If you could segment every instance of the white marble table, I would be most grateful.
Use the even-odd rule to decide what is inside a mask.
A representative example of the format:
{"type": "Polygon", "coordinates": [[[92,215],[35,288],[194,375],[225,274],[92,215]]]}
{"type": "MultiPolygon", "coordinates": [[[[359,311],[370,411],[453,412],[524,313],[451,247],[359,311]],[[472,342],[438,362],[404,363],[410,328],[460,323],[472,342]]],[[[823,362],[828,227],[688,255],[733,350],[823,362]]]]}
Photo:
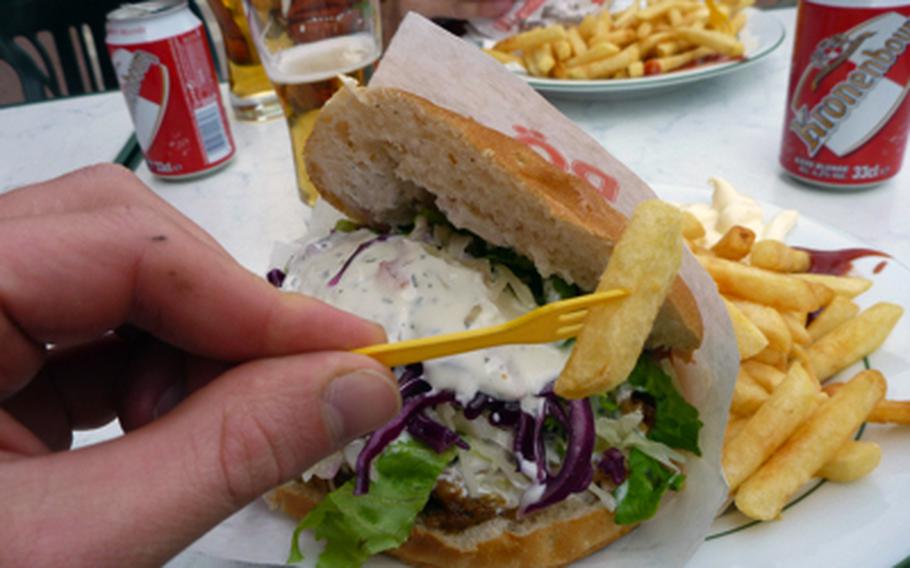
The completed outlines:
{"type": "MultiPolygon", "coordinates": [[[[873,247],[888,252],[905,265],[910,263],[910,166],[892,180],[876,188],[855,192],[818,190],[797,183],[783,174],[777,162],[782,126],[795,10],[770,12],[784,23],[788,37],[777,51],[751,69],[645,98],[581,102],[554,100],[554,104],[649,183],[701,188],[709,177],[718,174],[757,199],[794,209],[853,235],[873,247]]],[[[260,274],[266,270],[273,242],[291,240],[303,234],[310,210],[297,199],[286,127],[280,120],[261,124],[233,123],[238,149],[237,158],[227,168],[211,176],[176,184],[153,178],[143,163],[136,173],[159,194],[205,228],[247,267],[260,274]]],[[[124,101],[118,92],[17,107],[0,110],[0,192],[58,175],[84,165],[113,160],[132,130],[124,101]]],[[[183,554],[173,565],[209,565],[205,559],[183,554]]]]}

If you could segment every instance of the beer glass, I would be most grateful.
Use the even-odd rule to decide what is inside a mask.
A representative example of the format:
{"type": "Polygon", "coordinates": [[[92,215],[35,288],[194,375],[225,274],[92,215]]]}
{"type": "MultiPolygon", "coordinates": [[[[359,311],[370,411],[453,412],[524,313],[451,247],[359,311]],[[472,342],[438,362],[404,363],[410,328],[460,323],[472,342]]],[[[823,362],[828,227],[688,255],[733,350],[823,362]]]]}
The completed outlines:
{"type": "Polygon", "coordinates": [[[244,0],[254,41],[266,71],[276,90],[288,124],[300,198],[309,205],[314,204],[318,196],[306,172],[303,151],[320,109],[342,84],[338,75],[349,75],[362,84],[366,83],[381,52],[382,41],[378,0],[244,0]]]}
{"type": "Polygon", "coordinates": [[[228,67],[231,106],[238,120],[257,121],[268,120],[282,115],[281,105],[260,61],[259,57],[250,35],[248,23],[241,0],[208,0],[209,5],[217,21],[222,34],[228,67]]]}

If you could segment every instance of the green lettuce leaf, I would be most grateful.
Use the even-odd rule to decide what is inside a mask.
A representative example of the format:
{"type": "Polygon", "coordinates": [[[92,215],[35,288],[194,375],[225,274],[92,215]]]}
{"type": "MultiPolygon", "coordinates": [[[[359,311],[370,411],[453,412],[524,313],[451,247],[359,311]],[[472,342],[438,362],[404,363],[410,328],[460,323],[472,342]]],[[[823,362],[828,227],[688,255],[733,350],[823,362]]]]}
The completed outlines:
{"type": "Polygon", "coordinates": [[[704,425],[699,419],[697,409],[686,401],[674,387],[671,378],[650,355],[642,354],[629,378],[629,382],[636,390],[646,393],[654,400],[655,408],[654,424],[647,433],[648,438],[677,449],[687,450],[699,456],[701,455],[698,442],[700,429],[704,425]]]}
{"type": "Polygon", "coordinates": [[[303,530],[312,529],[316,538],[325,542],[325,548],[317,563],[317,568],[336,568],[359,567],[372,555],[397,547],[407,539],[418,513],[423,509],[440,474],[454,458],[454,450],[440,454],[416,440],[402,440],[389,446],[375,462],[376,477],[372,480],[367,494],[359,496],[353,494],[354,480],[349,481],[325,497],[300,523],[294,533],[288,563],[303,560],[298,544],[298,537],[303,530]]]}
{"type": "Polygon", "coordinates": [[[628,524],[639,523],[652,517],[656,512],[662,496],[668,488],[676,491],[681,488],[684,480],[684,474],[674,472],[646,454],[633,447],[627,460],[628,478],[616,491],[617,494],[625,493],[618,502],[615,514],[615,520],[617,524],[628,524]]]}

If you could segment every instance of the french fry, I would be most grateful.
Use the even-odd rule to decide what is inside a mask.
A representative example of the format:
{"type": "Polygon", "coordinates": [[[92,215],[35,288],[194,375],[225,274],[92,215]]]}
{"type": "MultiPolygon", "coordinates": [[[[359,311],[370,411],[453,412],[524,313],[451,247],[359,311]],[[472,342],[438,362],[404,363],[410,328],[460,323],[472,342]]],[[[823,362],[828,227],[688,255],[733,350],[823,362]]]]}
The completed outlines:
{"type": "Polygon", "coordinates": [[[634,30],[630,29],[620,29],[597,34],[589,40],[590,48],[603,43],[610,43],[622,47],[636,41],[637,36],[634,30]]]}
{"type": "Polygon", "coordinates": [[[649,22],[641,22],[636,29],[637,39],[641,40],[647,37],[652,33],[653,29],[653,25],[649,22]]]}
{"type": "Polygon", "coordinates": [[[739,260],[749,254],[755,239],[755,233],[751,230],[745,227],[735,225],[729,229],[711,249],[717,257],[733,260],[739,260]]]}
{"type": "Polygon", "coordinates": [[[723,471],[732,492],[761,466],[796,430],[817,406],[819,389],[817,382],[809,376],[799,364],[794,364],[781,382],[774,390],[769,398],[748,420],[737,435],[725,446],[722,459],[723,471]]]}
{"type": "Polygon", "coordinates": [[[582,20],[577,29],[577,34],[586,39],[592,37],[595,33],[598,20],[598,14],[587,14],[582,20]]]}
{"type": "Polygon", "coordinates": [[[747,417],[752,415],[769,399],[769,393],[765,390],[741,368],[737,376],[730,407],[732,412],[738,416],[747,417]]]}
{"type": "Polygon", "coordinates": [[[631,3],[626,9],[619,13],[619,15],[614,18],[612,24],[615,29],[620,29],[633,24],[636,22],[638,13],[640,8],[639,2],[636,0],[631,3]]]}
{"type": "Polygon", "coordinates": [[[570,28],[567,33],[567,38],[572,48],[573,56],[577,57],[583,55],[587,52],[588,48],[580,33],[579,28],[570,28]]]}
{"type": "Polygon", "coordinates": [[[808,331],[805,323],[806,319],[806,315],[799,312],[791,311],[781,311],[780,313],[787,326],[793,341],[796,344],[805,346],[811,343],[812,339],[808,331]]]}
{"type": "Polygon", "coordinates": [[[683,50],[683,45],[688,45],[678,41],[667,41],[656,44],[654,51],[658,58],[668,57],[677,53],[683,50]]]}
{"type": "Polygon", "coordinates": [[[638,11],[637,15],[638,21],[653,21],[663,16],[672,10],[679,10],[679,6],[683,6],[684,2],[674,1],[665,1],[645,8],[638,11]]]}
{"type": "Polygon", "coordinates": [[[806,272],[809,268],[811,259],[807,252],[789,247],[781,241],[773,240],[762,240],[755,243],[751,250],[750,263],[754,266],[777,272],[806,272]]]}
{"type": "Polygon", "coordinates": [[[483,49],[484,52],[496,59],[501,63],[505,64],[514,63],[524,66],[522,59],[510,53],[503,52],[495,49],[483,49]]]}
{"type": "Polygon", "coordinates": [[[816,341],[823,336],[841,324],[854,317],[859,313],[859,306],[845,296],[837,295],[832,300],[807,326],[807,330],[812,341],[816,341]]]}
{"type": "MultiPolygon", "coordinates": [[[[905,425],[910,425],[910,401],[882,400],[875,407],[867,418],[868,422],[881,423],[885,423],[905,425]]],[[[833,396],[843,385],[843,383],[827,384],[823,391],[833,396]]]]}
{"type": "Polygon", "coordinates": [[[768,306],[744,300],[731,300],[749,320],[753,322],[768,340],[768,347],[780,352],[786,355],[790,350],[792,343],[792,338],[786,323],[778,311],[768,306]]]}
{"type": "Polygon", "coordinates": [[[743,55],[744,51],[744,47],[742,43],[735,38],[721,32],[695,29],[696,28],[680,28],[677,32],[680,37],[696,45],[706,47],[715,52],[732,57],[738,57],[743,55]]]}
{"type": "Polygon", "coordinates": [[[646,68],[646,74],[652,74],[669,72],[689,64],[698,59],[711,54],[713,52],[708,48],[701,47],[681,53],[664,57],[650,59],[645,62],[646,68]]]}
{"type": "Polygon", "coordinates": [[[652,34],[652,35],[639,42],[639,46],[642,56],[647,56],[659,43],[672,41],[677,37],[674,31],[665,31],[652,34]]]}
{"type": "Polygon", "coordinates": [[[566,35],[565,29],[559,25],[555,25],[541,28],[536,28],[505,38],[494,45],[494,49],[505,52],[509,52],[520,51],[527,52],[536,48],[541,45],[564,39],[566,35]]]}
{"type": "Polygon", "coordinates": [[[776,367],[760,362],[753,360],[747,360],[742,362],[742,368],[758,383],[767,391],[773,393],[779,384],[784,381],[787,374],[776,367]]]}
{"type": "Polygon", "coordinates": [[[745,25],[747,17],[745,12],[739,11],[736,15],[731,18],[730,23],[730,29],[732,35],[737,36],[742,29],[745,25]]]}
{"type": "Polygon", "coordinates": [[[740,433],[750,418],[735,415],[731,415],[728,420],[725,430],[724,441],[724,447],[726,448],[729,443],[740,433]]]}
{"type": "Polygon", "coordinates": [[[573,55],[573,50],[571,45],[567,39],[557,41],[552,44],[552,51],[557,62],[567,60],[573,55]]]}
{"type": "Polygon", "coordinates": [[[895,304],[880,302],[865,310],[856,317],[843,323],[823,336],[809,347],[808,354],[812,367],[820,381],[824,381],[877,349],[885,340],[900,318],[904,309],[895,304]]]}
{"type": "Polygon", "coordinates": [[[818,381],[818,378],[811,366],[811,362],[808,355],[807,349],[797,344],[793,344],[790,354],[789,362],[792,364],[794,362],[798,362],[806,368],[807,372],[812,376],[814,380],[818,381]]]}
{"type": "Polygon", "coordinates": [[[851,482],[866,476],[870,473],[880,464],[882,455],[881,447],[874,442],[849,440],[838,450],[833,459],[824,465],[817,475],[834,482],[851,482]]]}
{"type": "Polygon", "coordinates": [[[589,49],[585,52],[566,61],[566,66],[570,68],[579,66],[608,58],[617,54],[621,51],[619,47],[611,43],[601,43],[589,49]]]}
{"type": "Polygon", "coordinates": [[[545,76],[556,66],[556,60],[553,54],[552,44],[548,43],[544,43],[531,50],[530,56],[534,62],[533,67],[538,71],[540,75],[545,76]]]}
{"type": "Polygon", "coordinates": [[[639,59],[639,51],[637,45],[631,45],[616,55],[609,58],[597,61],[586,65],[586,71],[589,77],[593,79],[606,77],[629,66],[630,64],[639,59]]]}
{"type": "Polygon", "coordinates": [[[702,255],[696,255],[699,261],[716,282],[721,292],[759,303],[769,305],[781,310],[794,310],[804,312],[812,312],[827,304],[833,298],[833,292],[825,286],[800,280],[790,275],[781,274],[723,259],[714,258],[702,255]]]}
{"type": "Polygon", "coordinates": [[[869,289],[872,285],[871,280],[857,277],[837,276],[822,274],[809,274],[801,273],[799,274],[793,274],[794,277],[804,281],[823,285],[833,290],[835,294],[842,295],[850,298],[854,298],[869,289]]]}
{"type": "Polygon", "coordinates": [[[609,31],[614,25],[613,18],[613,14],[607,8],[598,13],[598,23],[601,29],[605,31],[609,31]]]}
{"type": "Polygon", "coordinates": [[[683,19],[682,12],[676,7],[672,7],[667,13],[667,18],[671,27],[677,27],[682,25],[683,19]]]}
{"type": "Polygon", "coordinates": [[[776,350],[770,345],[763,350],[752,357],[753,360],[775,367],[780,370],[784,370],[787,369],[789,360],[789,353],[776,350]]]}
{"type": "Polygon", "coordinates": [[[655,319],[678,272],[682,257],[681,215],[676,207],[657,200],[649,200],[638,205],[614,249],[610,259],[598,285],[598,290],[621,288],[628,290],[629,295],[618,301],[594,308],[589,312],[566,365],[555,384],[556,393],[566,398],[581,398],[595,393],[608,391],[625,381],[635,364],[655,319]]]}
{"type": "Polygon", "coordinates": [[[696,240],[702,238],[705,234],[705,228],[695,215],[687,211],[684,211],[682,217],[682,230],[684,238],[688,240],[696,240]]]}
{"type": "Polygon", "coordinates": [[[878,371],[863,371],[857,375],[832,397],[824,402],[799,428],[780,449],[740,486],[735,499],[737,508],[752,519],[771,520],[778,517],[788,499],[826,464],[830,462],[879,401],[883,398],[885,391],[885,380],[878,371]]]}
{"type": "Polygon", "coordinates": [[[755,324],[750,320],[732,303],[727,300],[724,300],[731,322],[737,342],[741,360],[745,360],[761,352],[768,346],[769,342],[755,324]]]}

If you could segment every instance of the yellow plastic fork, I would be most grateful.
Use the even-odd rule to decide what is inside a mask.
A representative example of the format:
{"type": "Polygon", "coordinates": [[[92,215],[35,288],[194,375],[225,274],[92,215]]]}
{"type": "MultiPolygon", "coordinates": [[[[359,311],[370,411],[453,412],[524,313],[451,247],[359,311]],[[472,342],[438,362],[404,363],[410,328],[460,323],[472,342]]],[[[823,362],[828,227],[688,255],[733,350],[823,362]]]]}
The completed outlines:
{"type": "Polygon", "coordinates": [[[483,328],[391,343],[379,344],[357,349],[352,352],[371,356],[387,366],[393,367],[500,345],[542,343],[554,342],[577,336],[590,307],[628,295],[628,291],[621,289],[614,289],[547,304],[506,323],[483,328]]]}

